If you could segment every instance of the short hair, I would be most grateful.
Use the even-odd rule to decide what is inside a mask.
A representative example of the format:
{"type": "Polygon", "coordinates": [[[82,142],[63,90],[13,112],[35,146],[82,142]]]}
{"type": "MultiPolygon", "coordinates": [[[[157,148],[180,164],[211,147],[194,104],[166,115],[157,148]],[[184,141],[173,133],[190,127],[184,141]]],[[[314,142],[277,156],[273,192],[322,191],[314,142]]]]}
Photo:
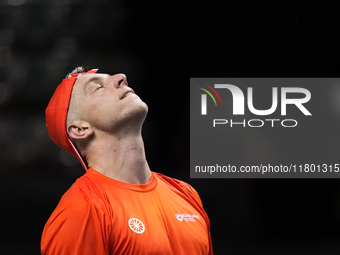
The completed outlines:
{"type": "Polygon", "coordinates": [[[87,67],[83,66],[78,66],[76,67],[70,72],[66,75],[65,79],[69,78],[72,74],[77,74],[86,72],[90,70],[90,68],[86,66],[87,67]]]}

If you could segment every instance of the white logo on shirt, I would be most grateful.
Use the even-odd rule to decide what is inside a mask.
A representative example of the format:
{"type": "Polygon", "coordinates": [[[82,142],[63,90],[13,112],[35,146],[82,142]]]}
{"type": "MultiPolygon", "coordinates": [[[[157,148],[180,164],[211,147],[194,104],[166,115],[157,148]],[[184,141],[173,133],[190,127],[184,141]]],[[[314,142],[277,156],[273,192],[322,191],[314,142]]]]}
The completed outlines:
{"type": "Polygon", "coordinates": [[[198,215],[182,214],[177,213],[176,215],[175,213],[176,218],[180,221],[191,221],[195,222],[195,218],[198,219],[199,219],[199,216],[198,215]]]}
{"type": "Polygon", "coordinates": [[[145,230],[145,226],[144,225],[139,219],[135,218],[130,218],[128,222],[128,224],[131,230],[136,233],[138,234],[142,234],[145,230]]]}

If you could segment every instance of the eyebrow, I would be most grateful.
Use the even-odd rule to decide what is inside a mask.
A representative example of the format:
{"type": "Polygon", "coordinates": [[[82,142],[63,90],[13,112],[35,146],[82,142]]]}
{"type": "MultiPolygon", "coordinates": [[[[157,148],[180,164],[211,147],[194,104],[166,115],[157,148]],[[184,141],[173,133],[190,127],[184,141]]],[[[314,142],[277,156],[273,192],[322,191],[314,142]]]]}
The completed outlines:
{"type": "Polygon", "coordinates": [[[83,87],[84,93],[87,94],[87,90],[88,86],[91,82],[97,81],[101,81],[105,78],[101,76],[96,76],[91,78],[87,81],[86,82],[83,87]]]}

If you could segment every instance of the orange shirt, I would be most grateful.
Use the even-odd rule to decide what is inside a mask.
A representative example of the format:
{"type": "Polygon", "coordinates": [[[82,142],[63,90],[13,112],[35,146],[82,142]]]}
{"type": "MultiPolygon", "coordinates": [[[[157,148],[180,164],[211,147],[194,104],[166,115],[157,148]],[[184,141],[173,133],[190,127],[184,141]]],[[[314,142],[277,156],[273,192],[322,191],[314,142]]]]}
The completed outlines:
{"type": "Polygon", "coordinates": [[[179,255],[212,254],[212,247],[210,233],[210,223],[197,192],[187,183],[153,172],[149,183],[141,185],[134,185],[114,180],[90,168],[82,177],[77,180],[63,196],[45,226],[41,241],[42,255],[66,255],[80,254],[84,255],[141,254],[168,254],[179,255]]]}

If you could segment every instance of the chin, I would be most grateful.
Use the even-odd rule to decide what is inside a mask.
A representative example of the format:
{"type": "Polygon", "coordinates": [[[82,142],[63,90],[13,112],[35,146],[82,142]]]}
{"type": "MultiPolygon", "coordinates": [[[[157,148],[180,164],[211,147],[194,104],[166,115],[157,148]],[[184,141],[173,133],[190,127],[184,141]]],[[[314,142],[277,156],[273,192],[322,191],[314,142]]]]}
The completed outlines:
{"type": "Polygon", "coordinates": [[[144,120],[145,119],[148,112],[148,107],[145,103],[141,101],[141,104],[138,105],[135,110],[134,114],[131,115],[135,115],[137,117],[143,118],[143,122],[144,120]]]}
{"type": "Polygon", "coordinates": [[[139,100],[136,102],[135,103],[130,105],[129,107],[125,109],[124,113],[122,114],[123,118],[121,119],[123,123],[130,123],[132,122],[136,124],[139,122],[143,123],[145,119],[148,112],[148,107],[143,101],[139,100]]]}

